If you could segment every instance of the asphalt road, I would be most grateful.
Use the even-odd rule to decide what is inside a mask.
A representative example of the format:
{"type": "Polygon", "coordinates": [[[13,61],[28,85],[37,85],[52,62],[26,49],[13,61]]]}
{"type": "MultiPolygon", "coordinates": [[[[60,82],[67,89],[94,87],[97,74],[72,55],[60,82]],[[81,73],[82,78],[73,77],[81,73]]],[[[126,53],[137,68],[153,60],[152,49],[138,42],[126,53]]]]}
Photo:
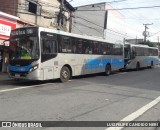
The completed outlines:
{"type": "MultiPolygon", "coordinates": [[[[129,71],[117,72],[107,77],[103,74],[91,75],[75,77],[70,81],[66,83],[61,83],[57,80],[48,81],[42,82],[34,81],[30,82],[24,81],[16,82],[12,80],[7,79],[0,82],[0,121],[120,121],[124,119],[136,121],[160,121],[160,104],[158,99],[157,103],[149,108],[145,111],[141,113],[135,113],[139,115],[133,119],[129,116],[138,110],[142,112],[141,108],[149,104],[153,101],[160,96],[160,68],[158,67],[152,69],[145,69],[138,71],[129,71]]],[[[91,130],[104,130],[108,127],[93,127],[89,128],[83,127],[76,128],[66,127],[61,128],[38,128],[40,129],[53,130],[91,130]]],[[[143,130],[160,130],[159,128],[151,127],[136,127],[136,129],[143,130]]],[[[123,129],[135,130],[135,127],[128,127],[123,129]]],[[[0,128],[0,129],[5,130],[8,128],[0,128]]]]}

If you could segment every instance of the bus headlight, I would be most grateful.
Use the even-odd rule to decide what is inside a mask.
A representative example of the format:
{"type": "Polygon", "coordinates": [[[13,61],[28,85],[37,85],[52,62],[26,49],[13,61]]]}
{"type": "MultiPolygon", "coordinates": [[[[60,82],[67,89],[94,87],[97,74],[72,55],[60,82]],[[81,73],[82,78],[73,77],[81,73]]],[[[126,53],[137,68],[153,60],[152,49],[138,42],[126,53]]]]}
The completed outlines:
{"type": "Polygon", "coordinates": [[[38,65],[37,65],[33,66],[33,67],[29,69],[29,72],[31,72],[37,69],[38,69],[38,65]]]}

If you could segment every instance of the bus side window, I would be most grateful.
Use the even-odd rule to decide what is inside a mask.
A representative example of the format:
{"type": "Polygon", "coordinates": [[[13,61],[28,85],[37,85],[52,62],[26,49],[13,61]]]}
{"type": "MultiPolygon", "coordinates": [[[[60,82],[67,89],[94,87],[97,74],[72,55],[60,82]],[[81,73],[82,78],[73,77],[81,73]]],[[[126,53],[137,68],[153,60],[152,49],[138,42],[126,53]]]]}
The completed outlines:
{"type": "Polygon", "coordinates": [[[45,40],[45,38],[42,42],[42,53],[45,54],[52,54],[57,53],[56,44],[55,40],[50,40],[52,39],[48,40],[45,40]]]}
{"type": "Polygon", "coordinates": [[[62,51],[62,43],[61,36],[59,35],[57,35],[58,47],[58,52],[61,53],[62,51]]]}
{"type": "Polygon", "coordinates": [[[77,51],[78,47],[77,49],[78,43],[78,39],[76,38],[72,38],[72,53],[76,54],[77,52],[77,51]]]}
{"type": "Polygon", "coordinates": [[[62,46],[62,52],[67,53],[71,53],[72,51],[72,41],[71,37],[63,36],[61,36],[62,46]]]}
{"type": "Polygon", "coordinates": [[[158,50],[156,49],[157,50],[153,50],[155,51],[155,55],[153,56],[158,56],[159,54],[158,55],[158,50]]]}
{"type": "Polygon", "coordinates": [[[76,53],[79,54],[83,54],[84,50],[83,49],[83,43],[82,39],[78,39],[78,37],[75,41],[76,45],[76,53]]]}
{"type": "Polygon", "coordinates": [[[89,41],[89,46],[90,46],[89,50],[89,54],[92,54],[93,53],[92,46],[92,41],[89,41]]]}
{"type": "Polygon", "coordinates": [[[134,46],[132,49],[132,59],[136,57],[137,53],[136,55],[136,48],[134,46]]]}
{"type": "Polygon", "coordinates": [[[98,42],[97,53],[99,54],[103,54],[102,51],[102,43],[100,42],[98,42]]]}
{"type": "Polygon", "coordinates": [[[92,54],[92,49],[91,44],[92,46],[92,41],[87,40],[83,43],[85,52],[83,53],[88,54],[92,54]]]}
{"type": "Polygon", "coordinates": [[[90,49],[90,45],[88,40],[83,40],[84,52],[85,54],[89,54],[90,49]]]}
{"type": "Polygon", "coordinates": [[[144,56],[147,56],[147,48],[144,48],[144,56]]]}
{"type": "Polygon", "coordinates": [[[75,43],[74,45],[73,43],[72,49],[72,53],[76,53],[77,48],[75,43]]]}
{"type": "Polygon", "coordinates": [[[98,52],[98,45],[96,41],[93,41],[92,44],[92,48],[93,54],[97,54],[98,52]]]}
{"type": "Polygon", "coordinates": [[[106,55],[106,44],[104,43],[102,43],[102,51],[103,55],[106,55]]]}
{"type": "Polygon", "coordinates": [[[106,49],[106,54],[108,55],[112,55],[112,45],[108,43],[107,42],[106,49]]]}
{"type": "Polygon", "coordinates": [[[74,37],[70,37],[70,51],[71,53],[75,53],[76,51],[75,38],[74,37]]]}
{"type": "Polygon", "coordinates": [[[46,54],[51,53],[51,49],[49,43],[49,41],[47,41],[43,43],[43,53],[44,53],[46,54]]]}

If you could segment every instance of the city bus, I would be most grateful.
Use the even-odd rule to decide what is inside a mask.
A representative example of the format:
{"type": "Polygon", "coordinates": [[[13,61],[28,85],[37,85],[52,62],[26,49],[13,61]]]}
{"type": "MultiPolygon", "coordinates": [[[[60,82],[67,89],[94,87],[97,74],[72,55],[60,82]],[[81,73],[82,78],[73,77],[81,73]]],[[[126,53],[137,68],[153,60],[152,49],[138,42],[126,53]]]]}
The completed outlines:
{"type": "Polygon", "coordinates": [[[19,28],[11,31],[10,40],[9,53],[9,59],[8,72],[10,77],[16,79],[41,80],[59,79],[63,82],[65,82],[72,78],[72,76],[76,76],[90,74],[105,72],[106,75],[110,75],[111,71],[118,70],[124,67],[124,59],[123,44],[119,43],[109,43],[102,39],[94,37],[80,35],[47,28],[39,27],[25,27],[19,28]]]}
{"type": "Polygon", "coordinates": [[[158,60],[158,48],[154,47],[149,47],[148,45],[134,44],[125,44],[124,47],[124,59],[125,69],[134,69],[139,70],[141,68],[147,67],[152,68],[156,65],[157,65],[159,61],[158,60]]]}

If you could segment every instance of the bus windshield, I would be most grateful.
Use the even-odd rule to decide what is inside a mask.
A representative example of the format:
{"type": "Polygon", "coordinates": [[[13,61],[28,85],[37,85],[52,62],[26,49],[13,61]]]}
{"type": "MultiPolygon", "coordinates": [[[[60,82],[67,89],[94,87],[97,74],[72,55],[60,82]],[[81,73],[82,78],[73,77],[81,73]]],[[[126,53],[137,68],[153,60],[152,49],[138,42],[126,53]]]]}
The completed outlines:
{"type": "Polygon", "coordinates": [[[10,60],[14,60],[15,58],[15,60],[24,59],[38,59],[39,57],[39,52],[38,37],[34,36],[22,36],[24,37],[19,37],[11,38],[10,41],[10,46],[9,48],[10,52],[9,50],[10,54],[10,60]]]}

